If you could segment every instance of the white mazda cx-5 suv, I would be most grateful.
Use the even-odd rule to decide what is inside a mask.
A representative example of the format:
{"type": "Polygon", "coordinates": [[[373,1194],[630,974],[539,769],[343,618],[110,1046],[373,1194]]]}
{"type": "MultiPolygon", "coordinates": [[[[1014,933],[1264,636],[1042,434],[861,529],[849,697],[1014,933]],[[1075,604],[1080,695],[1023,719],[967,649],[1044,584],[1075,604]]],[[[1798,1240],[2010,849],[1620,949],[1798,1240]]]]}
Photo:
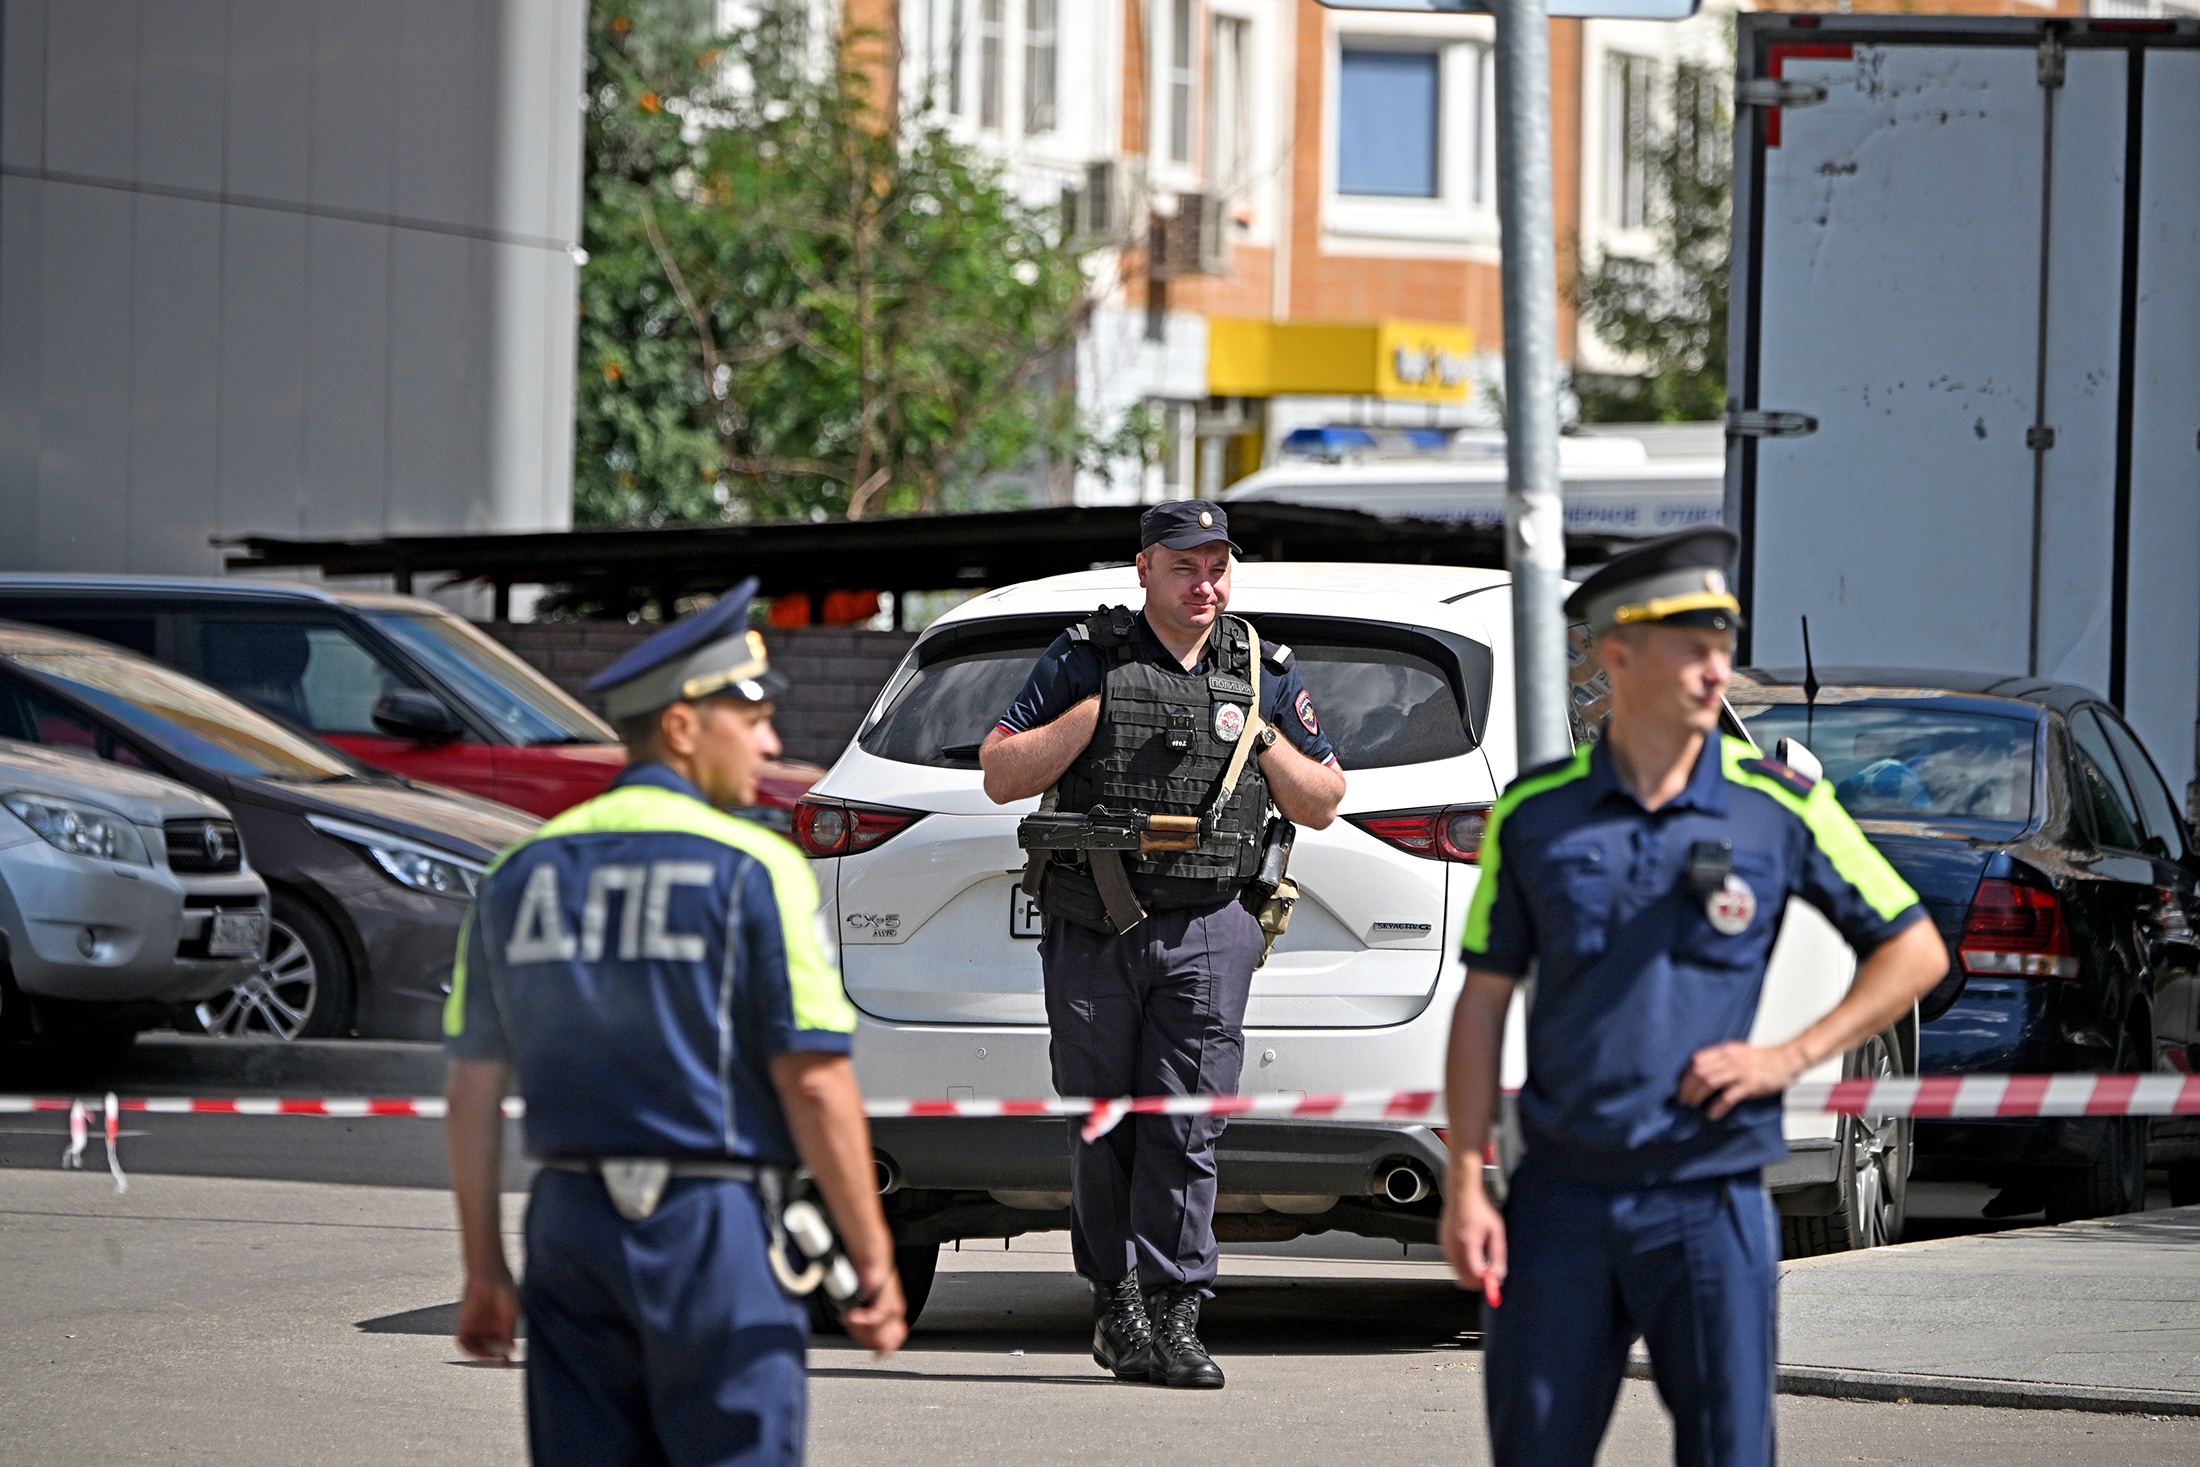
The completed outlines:
{"type": "MultiPolygon", "coordinates": [[[[1291,650],[1349,783],[1338,820],[1325,831],[1300,830],[1289,869],[1301,892],[1288,929],[1254,978],[1245,1023],[1244,1093],[1439,1088],[1450,1016],[1463,975],[1458,946],[1486,812],[1516,772],[1509,583],[1504,572],[1426,566],[1252,562],[1238,565],[1230,610],[1291,650]]],[[[880,1098],[1014,1098],[1052,1095],[1035,905],[1022,892],[1016,824],[1037,802],[996,807],[983,792],[977,750],[1049,642],[1102,604],[1140,604],[1134,571],[1124,568],[1061,576],[991,591],[959,606],[927,630],[884,689],[849,748],[796,809],[796,837],[816,862],[848,995],[861,1014],[855,1056],[865,1094],[880,1098]]],[[[1268,1242],[1328,1230],[1432,1243],[1447,1150],[1435,1128],[1422,1121],[1235,1119],[1219,1141],[1218,1239],[1268,1242]]],[[[1069,1176],[1065,1121],[1047,1116],[895,1119],[873,1123],[880,1184],[914,1310],[928,1290],[939,1242],[1068,1226],[1069,1176]]],[[[1908,1164],[1906,1132],[1791,1116],[1787,1129],[1795,1155],[1769,1179],[1788,1214],[1791,1252],[1882,1240],[1898,1223],[1908,1164]]],[[[1854,974],[1850,952],[1814,909],[1793,903],[1776,950],[1758,1035],[1787,1038],[1834,1004],[1854,974]]],[[[1908,1047],[1898,1036],[1846,1064],[1905,1073],[1908,1047]]],[[[1576,635],[1575,704],[1594,709],[1593,654],[1576,635]]],[[[1525,1069],[1519,1003],[1506,1041],[1506,1088],[1516,1088],[1525,1069]]],[[[1839,1059],[1809,1077],[1838,1077],[1839,1059]]]]}

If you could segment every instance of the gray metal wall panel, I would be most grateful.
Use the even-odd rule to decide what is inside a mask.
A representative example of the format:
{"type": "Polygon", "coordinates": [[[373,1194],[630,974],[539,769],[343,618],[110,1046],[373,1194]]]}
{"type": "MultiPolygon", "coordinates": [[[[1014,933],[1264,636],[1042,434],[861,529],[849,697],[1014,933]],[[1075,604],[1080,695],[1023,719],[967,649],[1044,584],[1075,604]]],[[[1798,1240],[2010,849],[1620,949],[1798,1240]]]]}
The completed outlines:
{"type": "Polygon", "coordinates": [[[15,569],[35,566],[36,529],[39,520],[41,436],[39,414],[42,338],[37,282],[42,272],[43,185],[34,179],[0,178],[0,527],[0,564],[15,569]]]}
{"type": "Polygon", "coordinates": [[[312,71],[312,202],[318,206],[376,214],[391,212],[399,9],[393,0],[319,0],[314,9],[314,51],[312,71]]]}
{"type": "Polygon", "coordinates": [[[141,7],[135,177],[144,183],[209,192],[222,188],[228,18],[226,0],[157,0],[141,7]]]}
{"type": "MultiPolygon", "coordinates": [[[[2057,430],[2056,446],[2044,456],[2039,670],[2042,675],[2107,692],[2109,668],[2121,278],[2116,247],[2122,214],[2126,61],[2122,52],[2080,52],[2067,56],[2065,86],[2058,103],[2050,264],[2045,421],[2057,430]]],[[[2026,671],[2021,656],[2011,672],[2026,671]]],[[[2036,217],[2021,222],[2036,229],[2036,217]]]]}
{"type": "MultiPolygon", "coordinates": [[[[562,80],[553,67],[558,41],[553,27],[534,22],[524,13],[530,0],[501,0],[496,16],[500,43],[494,52],[499,71],[497,94],[500,104],[495,123],[497,169],[494,194],[494,227],[509,234],[539,239],[552,236],[550,202],[553,167],[550,143],[558,134],[550,115],[551,94],[562,80]]],[[[579,111],[568,98],[568,111],[579,111]]]]}
{"type": "Polygon", "coordinates": [[[301,203],[310,197],[310,105],[312,12],[290,0],[230,0],[228,55],[228,117],[225,132],[225,186],[229,195],[301,203]]]}
{"type": "Polygon", "coordinates": [[[101,570],[126,569],[129,442],[121,427],[129,418],[131,329],[130,290],[132,221],[129,194],[113,189],[46,183],[43,204],[43,246],[38,290],[45,319],[40,389],[41,499],[35,542],[38,563],[101,570]]]}
{"type": "Polygon", "coordinates": [[[2135,375],[2126,712],[2182,804],[2196,775],[2195,719],[2200,707],[2200,442],[2200,274],[2200,194],[2191,165],[2193,140],[2200,137],[2200,54],[2162,49],[2147,56],[2135,375]]]}
{"type": "Polygon", "coordinates": [[[135,242],[131,298],[133,337],[131,355],[129,567],[218,572],[221,559],[208,540],[218,522],[218,375],[209,368],[221,358],[222,210],[219,204],[140,193],[134,198],[135,242]]]}
{"type": "Polygon", "coordinates": [[[490,35],[488,0],[406,0],[400,32],[396,190],[396,211],[403,217],[483,228],[490,227],[494,209],[489,193],[492,136],[485,127],[497,77],[492,59],[485,54],[490,35]]]}
{"type": "Polygon", "coordinates": [[[486,477],[488,246],[476,240],[419,231],[398,231],[394,238],[392,270],[389,533],[492,526],[485,494],[486,477]]]}
{"type": "Polygon", "coordinates": [[[44,166],[55,171],[106,178],[129,178],[134,172],[134,115],[137,86],[137,0],[72,0],[49,10],[46,44],[45,143],[44,166]]]}
{"type": "Polygon", "coordinates": [[[207,569],[212,534],[528,528],[569,525],[575,269],[566,248],[578,231],[580,115],[587,0],[0,0],[6,50],[0,81],[0,156],[14,169],[69,168],[114,182],[52,215],[53,182],[0,180],[0,517],[0,564],[59,568],[121,564],[143,571],[207,569]],[[421,219],[429,230],[336,219],[327,211],[421,219]],[[201,203],[136,192],[139,184],[228,197],[201,203]],[[499,221],[522,243],[480,238],[499,221]]]}
{"type": "Polygon", "coordinates": [[[302,525],[307,239],[310,221],[298,214],[227,204],[224,208],[220,374],[220,527],[224,530],[296,534],[302,525]]]}
{"type": "Polygon", "coordinates": [[[302,533],[317,536],[378,536],[387,524],[388,395],[391,231],[388,227],[322,218],[312,221],[307,341],[305,462],[302,533]]]}
{"type": "Polygon", "coordinates": [[[38,168],[43,160],[45,85],[46,6],[38,0],[15,0],[0,8],[0,46],[4,46],[4,68],[0,68],[0,163],[12,168],[38,168]]]}

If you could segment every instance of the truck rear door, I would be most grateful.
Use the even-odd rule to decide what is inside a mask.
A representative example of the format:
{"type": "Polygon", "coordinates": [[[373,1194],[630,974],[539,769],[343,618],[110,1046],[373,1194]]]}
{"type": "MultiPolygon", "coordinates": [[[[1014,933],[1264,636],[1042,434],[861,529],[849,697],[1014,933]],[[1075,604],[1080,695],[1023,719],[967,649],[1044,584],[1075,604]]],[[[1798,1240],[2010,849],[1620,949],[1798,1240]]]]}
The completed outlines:
{"type": "Polygon", "coordinates": [[[1735,407],[1726,517],[1745,539],[1739,589],[1751,622],[1744,657],[1762,666],[1799,665],[1806,615],[1817,661],[2026,673],[2092,686],[2116,702],[2180,780],[2192,772],[2200,639],[2200,185],[2189,158],[2200,129],[2200,27],[2192,22],[1746,15],[1740,18],[1731,397],[1735,407]]]}

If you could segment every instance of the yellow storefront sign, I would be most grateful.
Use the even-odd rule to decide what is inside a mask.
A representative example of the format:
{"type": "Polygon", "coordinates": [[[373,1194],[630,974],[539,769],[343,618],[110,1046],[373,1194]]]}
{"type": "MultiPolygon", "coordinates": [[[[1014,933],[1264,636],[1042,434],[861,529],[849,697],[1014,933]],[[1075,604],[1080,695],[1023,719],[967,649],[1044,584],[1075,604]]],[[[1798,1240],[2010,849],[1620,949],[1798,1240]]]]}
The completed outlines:
{"type": "Polygon", "coordinates": [[[1398,319],[1359,324],[1277,322],[1250,318],[1209,318],[1208,393],[1214,396],[1263,398],[1287,395],[1346,395],[1433,402],[1464,402],[1469,395],[1468,367],[1473,347],[1472,333],[1462,326],[1398,319]]]}

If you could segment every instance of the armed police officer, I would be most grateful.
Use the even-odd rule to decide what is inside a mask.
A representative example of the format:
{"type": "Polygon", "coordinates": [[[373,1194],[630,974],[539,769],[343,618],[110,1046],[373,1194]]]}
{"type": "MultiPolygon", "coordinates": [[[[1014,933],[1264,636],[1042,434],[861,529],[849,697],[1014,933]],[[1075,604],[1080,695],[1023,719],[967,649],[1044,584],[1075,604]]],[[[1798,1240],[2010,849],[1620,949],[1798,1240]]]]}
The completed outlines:
{"type": "MultiPolygon", "coordinates": [[[[1322,829],[1333,820],[1345,783],[1290,652],[1228,615],[1233,547],[1221,506],[1189,500],[1156,505],[1142,516],[1138,572],[1144,611],[1105,607],[1055,640],[980,751],[987,795],[1002,804],[1048,793],[1065,845],[1040,847],[1027,877],[1046,919],[1041,944],[1054,1085],[1063,1096],[1234,1094],[1243,1058],[1242,1026],[1253,973],[1269,944],[1253,902],[1273,889],[1293,825],[1322,829]]],[[[1072,1235],[1075,1266],[1095,1290],[1094,1359],[1122,1379],[1150,1379],[1177,1387],[1221,1387],[1225,1380],[1196,1335],[1200,1305],[1218,1271],[1213,1225],[1219,1119],[1140,1114],[1089,1145],[1071,1127],[1072,1235]]]]}
{"type": "Polygon", "coordinates": [[[758,768],[780,750],[769,719],[782,682],[746,621],[753,580],[643,643],[597,678],[631,761],[607,792],[556,817],[490,868],[463,936],[445,1021],[450,1061],[448,1139],[466,1269],[458,1342],[476,1357],[509,1356],[518,1306],[528,1317],[527,1393],[530,1442],[535,1462],[778,1463],[800,1459],[804,1431],[806,1306],[790,1289],[818,1282],[825,1259],[788,1250],[790,1170],[800,1157],[839,1226],[857,1286],[843,1316],[852,1337],[884,1354],[904,1338],[903,1304],[874,1184],[871,1143],[848,1053],[855,1019],[818,928],[819,895],[805,858],[777,834],[724,812],[754,803],[758,768]],[[526,1144],[544,1160],[526,1213],[526,1281],[515,1291],[499,1235],[500,1101],[512,1072],[526,1107],[526,1144]]]}
{"type": "Polygon", "coordinates": [[[1718,732],[1739,608],[1724,579],[1737,542],[1722,528],[1669,536],[1615,559],[1568,599],[1568,614],[1589,626],[1609,679],[1611,713],[1602,739],[1514,781],[1490,814],[1464,933],[1467,981],[1455,1014],[1447,1073],[1452,1148],[1441,1240],[1462,1284],[1485,1286],[1488,1419],[1500,1467],[1562,1467],[1594,1460],[1634,1337],[1644,1337],[1683,1465],[1770,1463],[1779,1232],[1760,1170],[1784,1157],[1780,1092],[1804,1070],[1887,1029],[1945,972],[1946,952],[1914,895],[1836,803],[1831,789],[1718,732]],[[1863,958],[1850,992],[1829,1014],[1785,1044],[1748,1044],[1769,953],[1791,894],[1822,910],[1863,958]],[[1501,1035],[1515,982],[1533,973],[1526,1084],[1518,1099],[1527,1148],[1500,1216],[1482,1187],[1482,1153],[1496,1099],[1501,1035]]]}

